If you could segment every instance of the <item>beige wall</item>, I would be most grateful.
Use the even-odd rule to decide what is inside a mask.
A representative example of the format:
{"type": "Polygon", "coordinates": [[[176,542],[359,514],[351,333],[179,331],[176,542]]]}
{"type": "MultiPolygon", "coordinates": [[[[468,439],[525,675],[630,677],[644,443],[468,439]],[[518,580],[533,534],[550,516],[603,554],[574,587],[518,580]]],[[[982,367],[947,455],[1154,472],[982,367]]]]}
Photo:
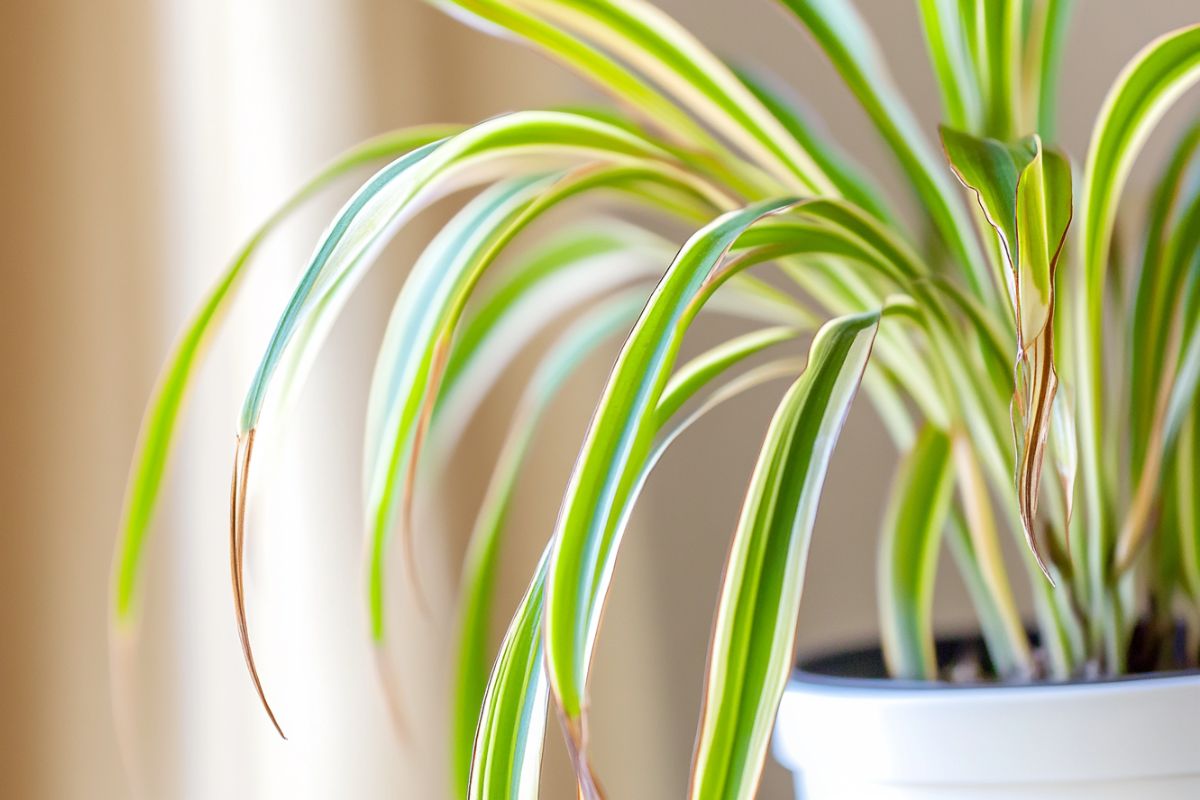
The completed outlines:
{"type": "MultiPolygon", "coordinates": [[[[163,2],[48,0],[0,5],[1,225],[7,246],[0,297],[2,504],[0,693],[0,798],[105,798],[126,796],[112,736],[107,684],[105,595],[113,529],[141,405],[179,317],[181,285],[196,288],[252,221],[253,202],[229,210],[219,198],[183,196],[172,162],[179,140],[164,109],[180,102],[163,66],[163,2]],[[181,253],[179,227],[214,235],[181,253]],[[181,207],[215,214],[179,220],[181,207]]],[[[772,400],[766,394],[721,412],[668,457],[628,540],[598,660],[595,701],[597,758],[615,798],[678,796],[685,779],[715,587],[736,509],[772,400]]],[[[199,749],[208,768],[247,768],[223,749],[223,709],[241,709],[228,730],[262,725],[243,680],[224,606],[197,613],[197,597],[224,597],[222,511],[205,499],[223,492],[227,457],[226,436],[229,402],[221,371],[212,369],[194,411],[183,480],[167,509],[170,531],[155,547],[150,636],[142,656],[162,795],[174,797],[199,749]],[[200,720],[193,709],[212,702],[214,711],[200,720]],[[211,561],[186,561],[211,546],[211,561]]],[[[539,58],[451,24],[414,0],[364,0],[351,4],[338,74],[359,76],[342,120],[296,127],[290,153],[302,172],[357,136],[426,119],[470,120],[520,106],[576,100],[586,92],[539,58]]],[[[801,627],[801,644],[811,647],[867,636],[874,631],[873,533],[892,455],[865,404],[856,411],[834,465],[817,532],[801,627]]],[[[826,117],[841,142],[896,186],[878,142],[807,38],[766,2],[689,2],[663,2],[723,53],[740,54],[785,74],[826,117]]],[[[352,307],[352,321],[338,330],[296,427],[314,439],[299,452],[312,467],[290,476],[292,496],[317,497],[325,464],[357,465],[358,426],[322,426],[326,412],[355,414],[370,370],[372,342],[413,241],[406,241],[352,307]]],[[[1064,140],[1079,163],[1092,115],[1119,65],[1153,35],[1196,16],[1190,2],[1083,0],[1069,48],[1062,104],[1064,140]]],[[[435,751],[410,748],[397,758],[371,693],[373,678],[360,651],[346,656],[346,673],[317,676],[292,691],[318,705],[339,737],[362,739],[329,770],[380,773],[357,793],[383,797],[434,785],[435,751]]],[[[931,125],[936,101],[910,4],[862,0],[913,103],[931,125]]],[[[322,589],[339,598],[304,641],[359,635],[355,531],[330,550],[312,549],[301,566],[336,564],[338,576],[322,589]]],[[[543,451],[545,485],[559,487],[599,372],[571,389],[575,404],[554,415],[543,451]]],[[[331,498],[313,506],[318,526],[353,518],[356,481],[339,477],[331,498]]],[[[434,687],[444,667],[445,634],[434,627],[417,635],[419,668],[434,687]]],[[[308,78],[312,97],[338,96],[338,87],[321,81],[319,48],[282,48],[308,78]]],[[[553,515],[553,492],[529,492],[521,526],[543,531],[553,515]]],[[[947,580],[938,612],[949,625],[967,620],[960,589],[947,580]]],[[[256,3],[263,13],[328,12],[336,3],[256,3]]],[[[528,543],[512,568],[509,594],[514,593],[535,546],[528,543]]],[[[494,413],[477,430],[480,442],[495,443],[503,420],[494,413]]],[[[772,766],[763,796],[786,797],[784,778],[772,766]]],[[[215,353],[233,361],[244,356],[235,337],[215,353]]],[[[463,482],[477,486],[484,470],[467,459],[463,482]]],[[[439,697],[435,690],[417,706],[432,716],[439,697]]],[[[1146,185],[1146,169],[1133,175],[1134,191],[1146,185]]],[[[1196,113],[1194,99],[1171,122],[1196,113]]],[[[1160,136],[1144,164],[1162,153],[1160,136]]],[[[306,114],[303,95],[289,114],[306,114]]],[[[235,188],[237,169],[219,186],[235,188]]],[[[314,234],[320,216],[305,219],[314,234]]]]}

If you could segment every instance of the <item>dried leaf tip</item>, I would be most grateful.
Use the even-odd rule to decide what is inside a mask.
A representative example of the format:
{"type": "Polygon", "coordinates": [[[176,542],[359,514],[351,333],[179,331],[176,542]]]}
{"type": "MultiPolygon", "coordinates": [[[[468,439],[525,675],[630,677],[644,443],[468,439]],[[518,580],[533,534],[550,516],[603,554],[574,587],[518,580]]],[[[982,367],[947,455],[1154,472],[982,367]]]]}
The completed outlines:
{"type": "Polygon", "coordinates": [[[287,739],[267,699],[255,662],[249,638],[245,601],[244,582],[245,515],[246,511],[249,467],[254,444],[255,428],[237,436],[231,490],[230,513],[230,565],[234,605],[239,637],[245,662],[259,699],[271,722],[282,739],[287,739]]]}
{"type": "Polygon", "coordinates": [[[560,717],[562,721],[569,758],[576,777],[579,800],[604,800],[604,794],[593,774],[587,754],[586,736],[586,720],[582,717],[570,717],[560,709],[560,717]]]}

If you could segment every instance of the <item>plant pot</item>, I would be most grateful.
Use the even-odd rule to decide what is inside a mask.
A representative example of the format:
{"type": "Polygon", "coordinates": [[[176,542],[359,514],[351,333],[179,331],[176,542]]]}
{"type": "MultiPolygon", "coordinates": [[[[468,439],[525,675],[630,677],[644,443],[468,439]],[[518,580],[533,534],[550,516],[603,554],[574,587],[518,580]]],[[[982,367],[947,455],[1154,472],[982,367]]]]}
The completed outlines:
{"type": "MultiPolygon", "coordinates": [[[[1200,672],[1177,672],[1090,682],[1002,684],[893,681],[885,678],[881,658],[878,650],[849,653],[808,663],[793,675],[780,706],[774,738],[775,758],[794,772],[799,800],[901,800],[953,798],[957,800],[1176,800],[1200,798],[1200,672]]],[[[962,649],[951,645],[939,645],[939,651],[962,649]]]]}

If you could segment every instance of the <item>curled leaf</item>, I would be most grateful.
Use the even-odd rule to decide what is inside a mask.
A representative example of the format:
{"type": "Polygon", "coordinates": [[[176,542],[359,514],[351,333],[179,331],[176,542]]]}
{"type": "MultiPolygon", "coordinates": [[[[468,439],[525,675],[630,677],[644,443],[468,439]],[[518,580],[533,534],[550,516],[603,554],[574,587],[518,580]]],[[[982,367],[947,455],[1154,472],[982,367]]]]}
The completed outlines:
{"type": "Polygon", "coordinates": [[[1054,291],[1057,266],[1072,215],[1070,165],[1064,155],[1043,148],[1040,138],[1034,134],[1011,144],[942,128],[942,140],[950,165],[961,182],[975,194],[983,214],[997,235],[1008,270],[1009,295],[1016,324],[1016,357],[1012,419],[1016,457],[1015,480],[1022,524],[1028,545],[1042,572],[1053,582],[1037,543],[1035,529],[1046,442],[1049,436],[1058,380],[1054,364],[1054,291]]]}

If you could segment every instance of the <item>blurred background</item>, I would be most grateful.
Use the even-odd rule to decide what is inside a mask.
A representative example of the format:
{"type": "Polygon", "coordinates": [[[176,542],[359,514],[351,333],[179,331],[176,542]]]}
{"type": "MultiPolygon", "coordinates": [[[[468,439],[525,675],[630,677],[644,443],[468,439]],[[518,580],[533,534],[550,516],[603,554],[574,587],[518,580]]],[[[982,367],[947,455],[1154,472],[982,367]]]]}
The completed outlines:
{"type": "MultiPolygon", "coordinates": [[[[108,575],[123,486],[142,409],[159,364],[192,305],[254,224],[331,156],[372,133],[421,122],[471,122],[505,110],[596,100],[591,90],[537,55],[463,27],[414,0],[47,0],[0,5],[1,223],[6,249],[0,311],[3,550],[0,554],[0,798],[124,798],[133,793],[115,744],[107,637],[108,575]]],[[[282,437],[268,492],[254,496],[249,600],[261,671],[291,740],[279,742],[259,708],[238,651],[227,578],[226,504],[236,408],[270,326],[319,231],[355,185],[348,181],[308,207],[271,244],[199,376],[151,549],[138,648],[132,657],[133,735],[144,796],[158,798],[446,797],[449,650],[457,564],[484,480],[525,372],[519,370],[497,390],[452,466],[437,533],[420,537],[417,557],[431,579],[432,615],[420,615],[402,592],[394,594],[404,646],[397,656],[412,733],[398,740],[383,709],[364,624],[358,496],[362,409],[378,339],[403,272],[445,211],[436,209],[406,230],[351,302],[282,437]]],[[[776,386],[720,411],[677,446],[654,477],[626,542],[597,655],[593,701],[595,760],[613,798],[678,798],[686,784],[713,604],[728,540],[765,423],[782,387],[776,386]]],[[[874,535],[895,457],[868,405],[860,402],[835,458],[818,522],[800,625],[801,653],[870,640],[875,635],[874,535]]],[[[896,190],[893,168],[867,122],[805,34],[766,0],[661,1],[719,53],[780,74],[821,114],[841,145],[896,190]]],[[[1121,65],[1152,37],[1197,16],[1188,0],[1089,0],[1078,3],[1062,74],[1061,138],[1079,166],[1094,113],[1121,65]]],[[[612,356],[609,350],[570,389],[540,431],[536,469],[526,475],[501,600],[514,605],[549,528],[576,447],[612,356]]],[[[858,4],[881,39],[901,88],[933,135],[937,100],[912,2],[861,0],[858,4]]],[[[939,585],[938,622],[947,631],[970,624],[964,591],[949,571],[939,585]]],[[[557,727],[550,723],[545,797],[571,797],[557,727]]],[[[1163,151],[1159,134],[1130,181],[1135,201],[1163,151]]],[[[787,775],[769,763],[761,796],[788,797],[787,775]]],[[[700,348],[716,327],[689,338],[688,348],[700,348]]]]}

